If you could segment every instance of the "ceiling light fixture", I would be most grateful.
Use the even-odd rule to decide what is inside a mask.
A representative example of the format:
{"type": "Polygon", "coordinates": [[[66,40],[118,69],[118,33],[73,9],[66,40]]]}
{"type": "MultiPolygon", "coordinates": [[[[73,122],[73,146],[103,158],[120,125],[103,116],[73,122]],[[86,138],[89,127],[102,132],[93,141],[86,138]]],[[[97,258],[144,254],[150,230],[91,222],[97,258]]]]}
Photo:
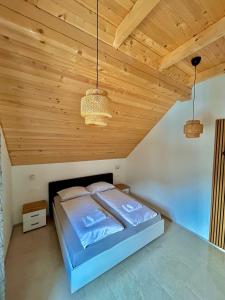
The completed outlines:
{"type": "Polygon", "coordinates": [[[99,32],[99,7],[98,0],[97,1],[97,44],[96,55],[97,53],[96,62],[96,88],[94,89],[89,89],[86,91],[86,95],[81,99],[81,116],[85,118],[85,125],[106,126],[107,124],[107,118],[111,118],[112,116],[110,109],[109,97],[108,99],[107,94],[104,90],[100,89],[99,88],[99,36],[98,38],[99,32]]]}
{"type": "Polygon", "coordinates": [[[184,126],[184,133],[187,139],[188,138],[198,138],[203,132],[203,124],[201,124],[200,120],[195,120],[195,92],[196,82],[197,68],[197,64],[198,66],[202,58],[199,56],[195,57],[191,60],[192,65],[195,67],[194,83],[193,90],[193,119],[186,122],[186,123],[184,126]]]}

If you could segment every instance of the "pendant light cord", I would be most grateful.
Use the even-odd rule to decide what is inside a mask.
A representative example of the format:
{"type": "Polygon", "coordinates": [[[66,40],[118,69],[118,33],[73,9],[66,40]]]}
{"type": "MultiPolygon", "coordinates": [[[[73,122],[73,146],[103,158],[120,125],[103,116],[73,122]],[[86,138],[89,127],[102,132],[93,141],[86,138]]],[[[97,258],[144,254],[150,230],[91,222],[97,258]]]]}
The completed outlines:
{"type": "Polygon", "coordinates": [[[196,90],[195,92],[196,80],[196,74],[197,76],[196,72],[197,70],[195,65],[195,71],[194,80],[193,95],[193,121],[195,117],[195,98],[196,90]]]}
{"type": "Polygon", "coordinates": [[[96,59],[97,57],[96,61],[97,59],[96,68],[96,77],[97,75],[96,82],[96,89],[98,89],[99,83],[99,67],[98,69],[99,63],[99,27],[98,29],[99,25],[99,0],[97,0],[97,50],[96,48],[97,52],[97,55],[96,59]]]}

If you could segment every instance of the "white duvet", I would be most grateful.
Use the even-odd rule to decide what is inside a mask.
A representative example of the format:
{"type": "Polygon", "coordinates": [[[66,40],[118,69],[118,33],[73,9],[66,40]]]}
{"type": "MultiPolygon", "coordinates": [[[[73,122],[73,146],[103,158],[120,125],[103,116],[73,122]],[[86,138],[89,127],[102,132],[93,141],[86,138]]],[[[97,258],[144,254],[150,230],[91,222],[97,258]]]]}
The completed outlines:
{"type": "Polygon", "coordinates": [[[133,226],[137,226],[137,225],[147,221],[157,216],[156,212],[144,205],[139,202],[132,197],[116,189],[106,190],[108,191],[100,192],[96,193],[98,201],[100,204],[107,208],[111,213],[116,215],[120,220],[124,220],[128,223],[133,226]]]}
{"type": "Polygon", "coordinates": [[[124,229],[123,225],[112,216],[103,208],[89,195],[78,197],[67,201],[61,202],[61,204],[67,216],[79,239],[81,243],[84,248],[110,235],[123,230],[124,229]]]}

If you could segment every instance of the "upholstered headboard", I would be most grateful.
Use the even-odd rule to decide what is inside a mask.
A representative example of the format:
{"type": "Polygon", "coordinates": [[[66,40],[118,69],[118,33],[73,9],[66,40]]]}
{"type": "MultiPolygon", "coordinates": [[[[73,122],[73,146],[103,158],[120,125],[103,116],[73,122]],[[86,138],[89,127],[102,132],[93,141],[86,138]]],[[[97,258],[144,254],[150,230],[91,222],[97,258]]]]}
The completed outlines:
{"type": "Polygon", "coordinates": [[[54,198],[57,194],[58,191],[74,186],[86,186],[95,182],[102,181],[104,181],[113,184],[113,174],[111,173],[104,173],[106,174],[101,174],[83,177],[69,179],[56,181],[53,182],[49,182],[49,213],[51,217],[53,214],[53,209],[52,205],[53,205],[54,198]]]}

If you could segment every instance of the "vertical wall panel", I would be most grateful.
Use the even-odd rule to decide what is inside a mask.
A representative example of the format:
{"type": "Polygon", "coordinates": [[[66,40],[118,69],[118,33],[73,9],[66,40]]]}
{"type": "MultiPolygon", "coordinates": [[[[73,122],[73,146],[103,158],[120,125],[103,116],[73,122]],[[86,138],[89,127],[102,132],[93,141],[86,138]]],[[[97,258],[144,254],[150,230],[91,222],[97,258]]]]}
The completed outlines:
{"type": "Polygon", "coordinates": [[[214,155],[213,183],[212,204],[211,209],[211,213],[210,236],[210,241],[221,248],[225,249],[225,189],[225,119],[217,120],[216,123],[215,142],[214,155]]]}
{"type": "Polygon", "coordinates": [[[3,213],[3,192],[2,175],[2,171],[1,154],[2,156],[1,149],[2,151],[1,145],[2,141],[1,132],[0,133],[0,299],[5,299],[5,279],[4,260],[4,232],[3,213]]]}

